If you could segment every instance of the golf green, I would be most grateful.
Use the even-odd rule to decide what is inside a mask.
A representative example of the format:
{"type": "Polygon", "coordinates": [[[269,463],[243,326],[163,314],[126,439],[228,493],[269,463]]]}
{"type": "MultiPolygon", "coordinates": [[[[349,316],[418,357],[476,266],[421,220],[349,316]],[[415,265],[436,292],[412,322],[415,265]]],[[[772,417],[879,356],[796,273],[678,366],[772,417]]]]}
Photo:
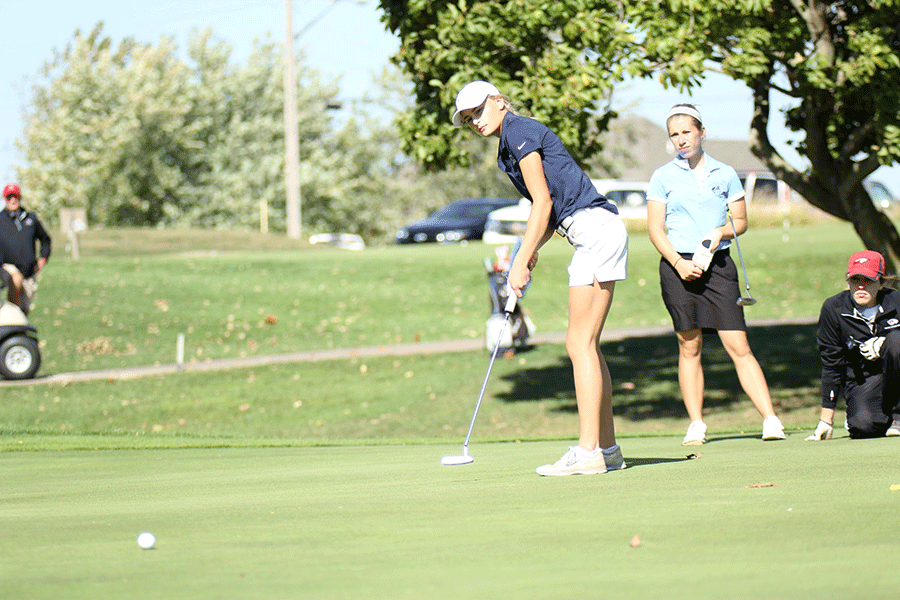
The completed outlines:
{"type": "Polygon", "coordinates": [[[895,572],[899,549],[896,519],[900,505],[898,454],[900,439],[850,441],[846,437],[818,443],[803,442],[804,432],[781,442],[763,442],[752,436],[715,436],[703,447],[683,448],[676,437],[620,438],[628,469],[602,475],[540,478],[533,468],[556,459],[567,449],[564,442],[472,444],[473,465],[441,466],[442,455],[459,453],[462,444],[354,447],[7,452],[0,455],[0,557],[0,589],[4,598],[230,598],[430,598],[840,598],[895,598],[895,572]],[[135,539],[144,530],[156,535],[156,548],[142,551],[135,539]]]}

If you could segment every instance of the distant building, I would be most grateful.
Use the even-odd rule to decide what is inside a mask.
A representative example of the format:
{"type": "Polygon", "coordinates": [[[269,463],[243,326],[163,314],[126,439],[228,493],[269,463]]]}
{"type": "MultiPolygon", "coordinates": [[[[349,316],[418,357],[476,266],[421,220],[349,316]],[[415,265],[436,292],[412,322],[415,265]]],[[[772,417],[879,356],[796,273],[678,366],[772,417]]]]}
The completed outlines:
{"type": "MultiPolygon", "coordinates": [[[[613,121],[608,132],[601,137],[604,147],[600,155],[605,163],[611,165],[615,172],[611,173],[594,173],[592,168],[592,176],[613,178],[631,181],[647,181],[655,169],[672,160],[676,153],[668,138],[667,131],[644,117],[631,117],[613,121]]],[[[707,137],[704,143],[704,150],[716,159],[732,166],[740,173],[755,171],[768,171],[767,167],[749,151],[748,140],[727,140],[707,137]]]]}
{"type": "MultiPolygon", "coordinates": [[[[674,159],[675,151],[664,128],[643,117],[630,117],[611,121],[609,130],[601,136],[603,148],[598,159],[586,169],[594,179],[615,179],[630,182],[647,182],[656,168],[674,159]]],[[[748,202],[769,205],[775,203],[784,206],[784,202],[801,203],[806,210],[816,214],[825,214],[811,206],[796,192],[792,190],[783,182],[776,179],[759,159],[750,152],[748,140],[735,140],[719,139],[709,136],[704,141],[704,150],[713,157],[733,167],[737,172],[746,190],[748,202]]],[[[883,183],[870,179],[865,180],[864,185],[874,202],[882,209],[899,206],[900,198],[895,198],[883,183]]]]}

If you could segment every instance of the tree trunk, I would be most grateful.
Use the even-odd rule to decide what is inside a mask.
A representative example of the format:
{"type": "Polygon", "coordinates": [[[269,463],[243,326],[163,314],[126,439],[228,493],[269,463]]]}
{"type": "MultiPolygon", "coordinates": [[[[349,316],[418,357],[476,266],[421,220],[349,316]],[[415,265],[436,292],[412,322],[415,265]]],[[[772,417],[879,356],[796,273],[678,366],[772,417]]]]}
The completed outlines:
{"type": "MultiPolygon", "coordinates": [[[[878,251],[884,256],[886,264],[886,272],[893,275],[897,275],[897,267],[900,263],[900,235],[891,220],[882,211],[878,210],[868,194],[862,187],[858,185],[857,192],[852,195],[850,205],[854,209],[852,221],[855,230],[867,249],[878,251]]],[[[890,287],[896,287],[896,282],[892,281],[890,287]]]]}
{"type": "MultiPolygon", "coordinates": [[[[750,149],[776,176],[806,199],[810,204],[839,219],[850,222],[866,248],[880,252],[885,258],[887,274],[896,275],[900,260],[900,235],[891,220],[878,209],[861,182],[878,167],[877,157],[871,155],[859,161],[839,161],[828,152],[809,157],[811,164],[810,170],[802,173],[782,157],[770,142],[767,131],[769,116],[769,79],[762,78],[753,84],[754,109],[749,138],[750,149]]],[[[817,99],[809,99],[806,113],[808,117],[804,126],[807,139],[825,140],[824,120],[817,119],[817,99]]],[[[895,287],[897,283],[892,281],[890,286],[895,287]]]]}

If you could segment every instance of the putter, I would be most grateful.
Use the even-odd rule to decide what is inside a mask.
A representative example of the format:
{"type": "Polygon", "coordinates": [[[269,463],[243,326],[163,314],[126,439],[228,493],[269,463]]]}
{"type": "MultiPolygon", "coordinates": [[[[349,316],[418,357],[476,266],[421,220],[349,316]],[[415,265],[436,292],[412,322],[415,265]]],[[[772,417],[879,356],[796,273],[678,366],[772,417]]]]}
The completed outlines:
{"type": "Polygon", "coordinates": [[[736,230],[730,211],[727,212],[729,220],[731,223],[734,234],[734,242],[738,253],[741,266],[743,272],[747,295],[746,297],[740,296],[737,301],[737,304],[743,306],[750,306],[756,303],[758,301],[751,296],[749,282],[747,275],[738,240],[738,236],[736,230]]]}
{"type": "Polygon", "coordinates": [[[459,465],[472,463],[475,458],[468,453],[468,445],[491,371],[493,365],[512,313],[516,305],[517,297],[512,288],[507,285],[508,297],[504,310],[505,314],[505,318],[502,326],[489,363],[487,371],[471,420],[463,446],[463,451],[461,455],[448,455],[441,458],[441,465],[459,465]]]}

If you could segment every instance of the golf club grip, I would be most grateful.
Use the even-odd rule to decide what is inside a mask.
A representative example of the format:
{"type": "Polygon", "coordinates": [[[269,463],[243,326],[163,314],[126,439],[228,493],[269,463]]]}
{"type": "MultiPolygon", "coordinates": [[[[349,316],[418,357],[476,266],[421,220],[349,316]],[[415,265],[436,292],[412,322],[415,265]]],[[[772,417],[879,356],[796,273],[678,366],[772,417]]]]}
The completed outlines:
{"type": "Polygon", "coordinates": [[[511,313],[514,311],[518,298],[515,292],[509,284],[507,284],[507,290],[508,296],[506,304],[504,310],[505,313],[511,313]]]}

